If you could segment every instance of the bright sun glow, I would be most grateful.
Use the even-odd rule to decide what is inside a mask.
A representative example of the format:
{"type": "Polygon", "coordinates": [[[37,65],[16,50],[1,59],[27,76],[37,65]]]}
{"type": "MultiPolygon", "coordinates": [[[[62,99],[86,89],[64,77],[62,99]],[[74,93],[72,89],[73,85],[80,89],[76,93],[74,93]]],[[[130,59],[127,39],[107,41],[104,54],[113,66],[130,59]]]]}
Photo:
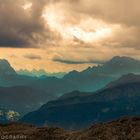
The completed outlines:
{"type": "Polygon", "coordinates": [[[26,3],[23,5],[23,9],[26,10],[30,9],[32,7],[32,3],[28,3],[30,2],[26,3]]]}
{"type": "Polygon", "coordinates": [[[94,20],[91,18],[81,21],[81,23],[80,24],[75,26],[69,25],[65,25],[64,21],[65,17],[63,14],[64,13],[55,12],[55,8],[51,6],[45,10],[43,16],[47,23],[51,28],[52,30],[57,31],[61,34],[63,38],[68,39],[75,37],[86,42],[90,42],[97,41],[104,38],[111,36],[114,28],[114,26],[112,26],[108,25],[101,21],[95,20],[94,20]]]}
{"type": "Polygon", "coordinates": [[[95,32],[86,32],[83,30],[77,27],[72,27],[68,29],[70,34],[76,37],[77,38],[82,40],[86,42],[89,42],[100,39],[101,38],[103,38],[111,34],[112,32],[113,31],[109,28],[104,28],[96,29],[95,32]]]}

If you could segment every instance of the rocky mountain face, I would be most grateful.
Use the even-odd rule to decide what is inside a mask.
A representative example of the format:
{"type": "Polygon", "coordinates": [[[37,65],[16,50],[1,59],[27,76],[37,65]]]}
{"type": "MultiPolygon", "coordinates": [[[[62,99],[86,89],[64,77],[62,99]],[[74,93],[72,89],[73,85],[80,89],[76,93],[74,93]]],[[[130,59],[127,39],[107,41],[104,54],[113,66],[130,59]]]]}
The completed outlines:
{"type": "Polygon", "coordinates": [[[120,119],[112,121],[113,122],[95,124],[90,127],[89,128],[77,131],[65,131],[64,129],[58,128],[41,127],[37,127],[30,125],[15,123],[10,124],[0,125],[1,134],[1,138],[12,136],[11,137],[19,138],[20,136],[22,139],[33,140],[139,140],[140,138],[140,118],[138,117],[125,117],[120,119]]]}

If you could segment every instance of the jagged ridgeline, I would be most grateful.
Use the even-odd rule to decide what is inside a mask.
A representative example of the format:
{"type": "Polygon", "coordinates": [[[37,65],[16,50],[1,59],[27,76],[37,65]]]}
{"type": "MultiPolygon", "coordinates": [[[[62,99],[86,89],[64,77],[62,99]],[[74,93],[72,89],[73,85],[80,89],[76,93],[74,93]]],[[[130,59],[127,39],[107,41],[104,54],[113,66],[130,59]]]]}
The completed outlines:
{"type": "MultiPolygon", "coordinates": [[[[51,100],[52,100],[74,96],[83,96],[91,94],[89,93],[95,94],[96,92],[95,91],[103,89],[109,83],[119,78],[123,75],[131,73],[135,74],[139,74],[140,72],[140,61],[127,57],[121,57],[117,56],[115,57],[101,65],[90,67],[80,72],[76,71],[72,71],[60,78],[47,76],[37,76],[22,75],[17,73],[7,60],[0,60],[0,106],[5,108],[8,110],[13,110],[20,113],[21,117],[22,116],[28,112],[35,110],[44,104],[51,100]]],[[[76,101],[73,100],[71,101],[71,104],[76,101]]],[[[128,76],[132,77],[131,74],[128,76]]],[[[114,82],[111,84],[114,85],[114,82]]]]}

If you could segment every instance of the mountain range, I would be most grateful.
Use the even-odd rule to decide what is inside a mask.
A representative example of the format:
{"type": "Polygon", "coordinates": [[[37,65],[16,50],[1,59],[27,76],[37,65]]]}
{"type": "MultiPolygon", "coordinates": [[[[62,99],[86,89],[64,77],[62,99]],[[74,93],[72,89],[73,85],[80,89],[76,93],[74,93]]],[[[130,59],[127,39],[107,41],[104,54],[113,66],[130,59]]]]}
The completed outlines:
{"type": "Polygon", "coordinates": [[[67,74],[63,77],[62,78],[42,76],[40,77],[36,77],[24,75],[21,75],[17,73],[7,60],[4,59],[0,60],[0,107],[5,107],[20,112],[21,116],[28,112],[32,111],[38,108],[42,105],[51,100],[54,100],[58,98],[62,98],[63,93],[69,93],[64,97],[63,95],[63,98],[69,97],[75,95],[81,94],[82,92],[85,94],[89,94],[89,92],[93,93],[94,94],[99,90],[103,89],[107,84],[121,77],[122,75],[130,73],[139,74],[140,72],[140,61],[133,59],[134,58],[116,56],[102,65],[90,67],[80,72],[76,71],[72,71],[67,74]]]}
{"type": "Polygon", "coordinates": [[[116,56],[102,65],[91,67],[81,72],[73,71],[68,74],[64,76],[64,79],[72,82],[75,83],[80,91],[95,91],[103,87],[108,83],[112,81],[117,79],[117,78],[129,73],[140,74],[140,61],[136,60],[132,58],[126,57],[125,57],[116,56]]]}
{"type": "Polygon", "coordinates": [[[22,75],[36,77],[44,77],[42,76],[46,77],[44,76],[49,77],[54,77],[61,78],[67,73],[63,72],[53,73],[46,72],[46,71],[42,69],[38,70],[34,69],[30,71],[25,69],[21,69],[17,71],[16,72],[20,75],[22,75]]]}
{"type": "Polygon", "coordinates": [[[39,109],[24,116],[21,120],[23,122],[29,123],[37,125],[47,125],[53,127],[55,126],[60,127],[67,129],[77,129],[89,127],[92,123],[96,123],[109,121],[115,119],[125,116],[135,116],[140,115],[140,109],[139,111],[140,104],[139,99],[140,101],[140,75],[129,74],[124,76],[123,76],[119,79],[107,85],[104,89],[97,91],[96,92],[87,94],[87,96],[83,96],[84,93],[79,93],[79,92],[73,96],[62,96],[66,98],[60,98],[56,100],[48,102],[48,103],[44,105],[39,109]]]}

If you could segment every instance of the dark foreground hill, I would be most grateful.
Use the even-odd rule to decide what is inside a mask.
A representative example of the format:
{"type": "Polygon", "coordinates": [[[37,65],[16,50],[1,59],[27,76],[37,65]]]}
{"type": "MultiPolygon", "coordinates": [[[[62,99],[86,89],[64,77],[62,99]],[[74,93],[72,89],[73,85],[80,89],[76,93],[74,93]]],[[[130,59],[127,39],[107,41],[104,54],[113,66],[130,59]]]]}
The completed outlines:
{"type": "Polygon", "coordinates": [[[38,128],[30,125],[18,124],[15,123],[7,125],[0,125],[0,131],[1,133],[0,138],[3,139],[4,137],[9,139],[17,138],[18,136],[18,140],[22,139],[31,140],[140,140],[140,117],[126,117],[108,123],[96,124],[95,124],[89,128],[83,130],[77,131],[66,131],[62,129],[58,128],[54,128],[42,127],[38,128]]]}

